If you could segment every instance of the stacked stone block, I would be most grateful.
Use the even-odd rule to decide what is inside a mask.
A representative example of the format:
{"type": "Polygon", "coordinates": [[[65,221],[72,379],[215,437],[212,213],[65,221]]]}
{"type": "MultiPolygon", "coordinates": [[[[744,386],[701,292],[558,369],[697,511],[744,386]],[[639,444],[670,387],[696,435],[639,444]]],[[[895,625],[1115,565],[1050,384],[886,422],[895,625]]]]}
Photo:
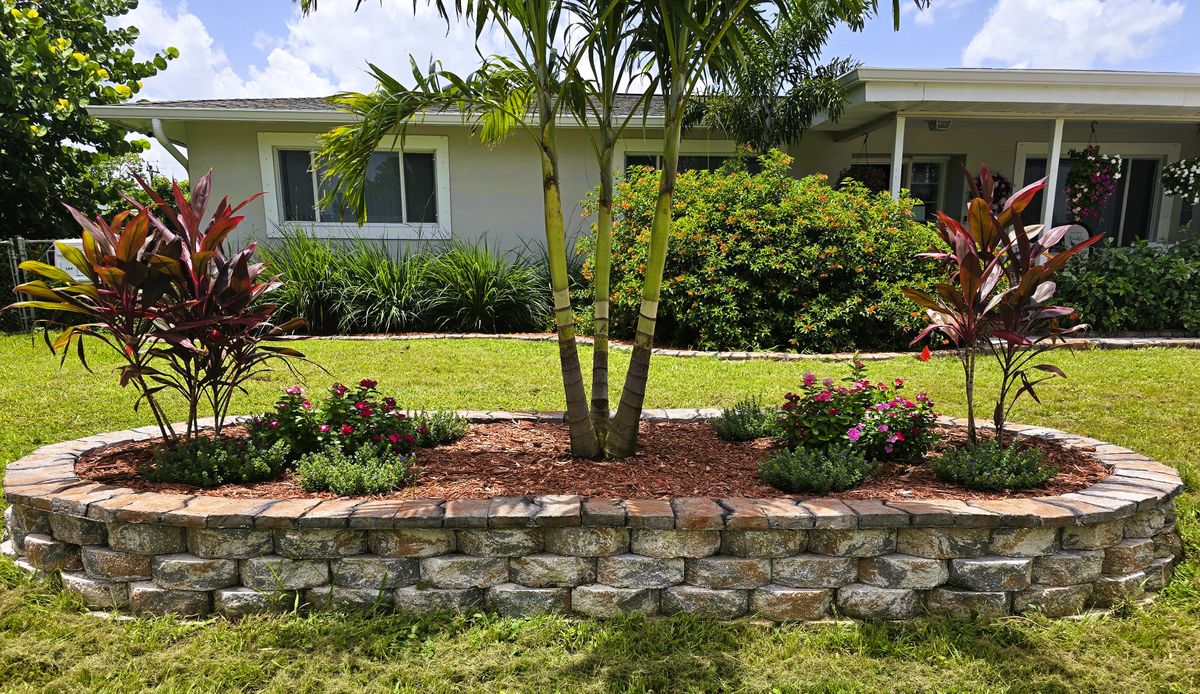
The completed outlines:
{"type": "Polygon", "coordinates": [[[1174,471],[1123,449],[1085,440],[1114,471],[1102,485],[1058,497],[978,502],[949,500],[904,502],[768,499],[611,500],[560,496],[462,500],[239,500],[136,492],[73,479],[73,456],[98,443],[91,439],[42,450],[8,467],[5,552],[30,571],[61,572],[64,587],[92,609],[197,616],[216,614],[235,619],[251,614],[300,610],[384,610],[410,613],[485,608],[508,616],[570,612],[591,617],[693,613],[724,619],[752,616],[774,621],[850,618],[900,620],[931,614],[962,618],[991,617],[1037,611],[1059,617],[1139,599],[1165,586],[1183,550],[1175,526],[1173,498],[1182,488],[1174,471]]]}

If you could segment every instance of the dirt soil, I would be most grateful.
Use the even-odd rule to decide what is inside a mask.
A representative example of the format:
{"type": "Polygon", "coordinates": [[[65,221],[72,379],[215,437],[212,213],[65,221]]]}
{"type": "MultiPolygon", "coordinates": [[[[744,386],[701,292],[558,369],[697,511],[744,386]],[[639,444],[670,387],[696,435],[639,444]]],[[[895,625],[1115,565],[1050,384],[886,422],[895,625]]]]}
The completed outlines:
{"type": "MultiPolygon", "coordinates": [[[[758,480],[758,462],[775,448],[769,439],[736,444],[718,438],[707,423],[642,422],[640,432],[640,451],[628,460],[583,460],[570,458],[565,424],[510,422],[472,425],[468,434],[454,444],[416,451],[420,473],[412,484],[386,497],[459,499],[514,495],[569,494],[598,497],[639,499],[696,496],[704,497],[805,498],[811,495],[787,495],[758,480]]],[[[928,465],[886,464],[881,472],[856,489],[827,495],[838,498],[898,500],[929,499],[998,499],[1053,495],[1076,491],[1109,476],[1105,466],[1079,451],[1065,450],[1052,442],[1032,441],[1060,471],[1043,488],[985,493],[939,480],[928,465]]],[[[286,474],[282,480],[206,488],[148,481],[142,476],[161,440],[149,440],[106,447],[81,458],[75,469],[81,478],[149,491],[240,498],[335,498],[334,493],[305,493],[296,479],[286,474]]],[[[963,432],[951,429],[933,452],[964,443],[963,432]]]]}

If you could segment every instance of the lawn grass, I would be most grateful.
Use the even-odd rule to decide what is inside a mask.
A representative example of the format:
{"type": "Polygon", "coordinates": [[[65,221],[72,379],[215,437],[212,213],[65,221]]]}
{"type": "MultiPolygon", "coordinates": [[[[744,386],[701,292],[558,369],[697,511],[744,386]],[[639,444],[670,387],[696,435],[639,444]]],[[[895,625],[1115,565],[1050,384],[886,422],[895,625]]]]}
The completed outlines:
{"type": "MultiPolygon", "coordinates": [[[[1179,500],[1179,521],[1189,555],[1170,587],[1150,607],[1130,607],[1109,617],[1056,621],[1020,617],[978,624],[928,620],[906,625],[848,624],[770,626],[747,622],[724,624],[694,618],[634,619],[603,622],[557,617],[518,620],[479,615],[425,619],[326,615],[185,623],[171,619],[97,620],[45,582],[29,580],[7,560],[0,560],[0,684],[5,691],[519,691],[947,691],[1200,691],[1200,522],[1197,500],[1195,393],[1200,392],[1200,350],[1066,353],[1052,358],[1071,378],[1043,388],[1044,407],[1027,402],[1017,408],[1013,421],[1052,426],[1126,445],[1182,469],[1189,489],[1179,500]]],[[[300,347],[331,373],[303,367],[309,388],[371,376],[409,408],[561,409],[556,352],[553,344],[468,340],[404,342],[309,342],[300,347]]],[[[27,337],[0,337],[0,460],[9,461],[47,442],[150,423],[148,413],[131,413],[132,394],[117,387],[111,361],[95,357],[93,376],[69,360],[65,368],[27,337]]],[[[654,358],[647,407],[724,405],[754,394],[773,402],[810,368],[820,375],[843,375],[843,365],[654,358]]],[[[927,389],[947,414],[963,413],[957,361],[903,359],[870,365],[872,377],[906,376],[913,388],[927,389]]],[[[234,409],[249,413],[269,407],[279,389],[293,380],[284,372],[255,383],[234,409]]],[[[614,383],[619,384],[629,357],[615,352],[614,383]]],[[[993,389],[995,373],[985,368],[979,392],[993,389]]]]}

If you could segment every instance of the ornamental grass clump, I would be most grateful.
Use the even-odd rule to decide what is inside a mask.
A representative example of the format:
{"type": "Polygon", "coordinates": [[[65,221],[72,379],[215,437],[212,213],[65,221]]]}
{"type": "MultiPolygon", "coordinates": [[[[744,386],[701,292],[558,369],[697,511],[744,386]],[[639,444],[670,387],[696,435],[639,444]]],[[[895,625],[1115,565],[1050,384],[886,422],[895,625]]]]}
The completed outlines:
{"type": "Polygon", "coordinates": [[[811,372],[805,372],[800,391],[788,393],[780,409],[778,425],[782,442],[789,450],[847,445],[861,451],[870,459],[912,462],[922,458],[937,439],[934,424],[937,416],[932,399],[924,392],[918,393],[913,401],[903,394],[907,382],[897,377],[889,384],[867,380],[865,364],[856,359],[842,386],[829,377],[820,380],[811,372]]]}
{"type": "Polygon", "coordinates": [[[742,442],[775,435],[778,431],[777,422],[778,415],[776,409],[763,407],[757,397],[739,401],[731,407],[723,408],[720,415],[708,421],[719,438],[726,440],[742,442]]]}
{"type": "Polygon", "coordinates": [[[932,460],[931,466],[941,479],[980,490],[1022,489],[1041,486],[1057,474],[1059,468],[1045,461],[1038,449],[1028,448],[1022,449],[1015,445],[1004,446],[992,438],[971,447],[955,448],[932,460]]]}
{"type": "Polygon", "coordinates": [[[794,450],[782,449],[761,462],[759,470],[760,478],[766,483],[783,492],[825,494],[832,491],[843,491],[860,485],[874,472],[875,466],[864,453],[863,449],[847,444],[840,444],[819,448],[800,447],[794,450]]]}

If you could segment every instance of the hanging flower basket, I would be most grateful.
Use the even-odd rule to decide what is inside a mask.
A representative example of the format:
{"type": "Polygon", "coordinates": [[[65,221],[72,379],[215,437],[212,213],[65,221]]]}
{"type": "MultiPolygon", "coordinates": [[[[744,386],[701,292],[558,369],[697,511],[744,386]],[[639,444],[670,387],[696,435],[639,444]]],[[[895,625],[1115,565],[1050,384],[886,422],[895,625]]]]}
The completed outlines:
{"type": "Polygon", "coordinates": [[[1121,160],[1119,156],[1102,154],[1098,145],[1090,144],[1082,150],[1069,150],[1068,155],[1075,163],[1066,176],[1065,195],[1068,208],[1077,219],[1094,221],[1100,219],[1104,206],[1115,191],[1116,183],[1120,178],[1121,160]]]}
{"type": "Polygon", "coordinates": [[[1180,197],[1192,205],[1200,204],[1200,157],[1193,157],[1169,164],[1164,167],[1161,179],[1165,195],[1180,197]]]}
{"type": "Polygon", "coordinates": [[[873,193],[877,193],[890,190],[890,182],[888,176],[882,168],[863,164],[852,164],[839,172],[838,185],[848,178],[858,181],[873,193]]]}

